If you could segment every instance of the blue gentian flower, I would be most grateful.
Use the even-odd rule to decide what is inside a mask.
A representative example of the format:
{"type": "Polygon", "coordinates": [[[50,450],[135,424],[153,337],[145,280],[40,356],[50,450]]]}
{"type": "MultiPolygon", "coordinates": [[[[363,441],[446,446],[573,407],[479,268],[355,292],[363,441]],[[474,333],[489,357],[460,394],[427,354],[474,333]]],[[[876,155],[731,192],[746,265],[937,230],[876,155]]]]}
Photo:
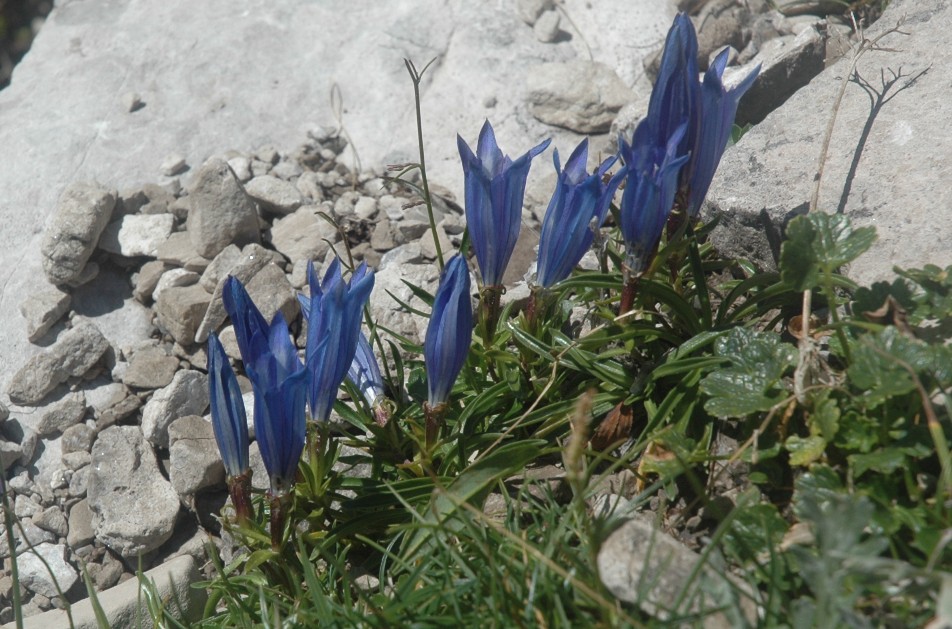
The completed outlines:
{"type": "Polygon", "coordinates": [[[285,495],[293,485],[306,437],[306,399],[308,374],[289,335],[286,322],[280,312],[274,318],[265,337],[256,331],[251,344],[255,354],[245,359],[245,368],[254,388],[254,420],[256,437],[265,467],[269,474],[272,495],[285,495]]]}
{"type": "Polygon", "coordinates": [[[569,275],[592,244],[594,233],[604,222],[610,202],[625,173],[621,170],[608,182],[603,181],[604,175],[618,158],[614,157],[607,158],[591,176],[586,173],[588,154],[588,138],[581,142],[568,159],[565,169],[561,170],[558,151],[555,151],[553,159],[558,178],[556,187],[545,214],[540,237],[537,272],[538,283],[545,288],[549,288],[569,275]]]}
{"type": "Polygon", "coordinates": [[[308,279],[311,293],[308,311],[308,330],[306,346],[306,363],[310,378],[308,396],[312,419],[316,421],[327,421],[337,395],[337,391],[353,361],[357,348],[362,318],[362,310],[374,285],[374,276],[364,263],[359,266],[347,282],[343,281],[339,260],[335,258],[325,275],[323,282],[319,282],[312,262],[308,262],[308,279]]]}
{"type": "Polygon", "coordinates": [[[514,161],[504,154],[497,145],[492,127],[487,119],[480,131],[476,155],[459,135],[457,141],[464,171],[465,213],[469,234],[476,256],[484,286],[499,286],[513,251],[519,235],[526,182],[532,159],[548,147],[550,140],[545,140],[514,161]]]}
{"type": "Polygon", "coordinates": [[[250,343],[256,333],[267,335],[268,323],[253,302],[242,284],[236,277],[229,276],[224,284],[222,297],[225,308],[228,313],[234,327],[240,352],[243,359],[252,355],[250,343]]]}
{"type": "Polygon", "coordinates": [[[715,59],[706,72],[701,87],[701,116],[695,145],[692,151],[691,158],[685,169],[689,174],[687,211],[690,216],[696,216],[705,197],[729,139],[740,99],[754,83],[760,71],[759,65],[739,84],[729,91],[725,90],[722,81],[722,77],[728,58],[729,51],[726,47],[715,59]]]}
{"type": "MultiPolygon", "coordinates": [[[[359,334],[356,352],[345,377],[361,394],[370,407],[374,407],[384,393],[384,385],[379,366],[370,344],[365,334],[361,330],[359,334]]],[[[301,305],[305,318],[308,319],[310,312],[311,297],[298,293],[298,300],[301,305]]]]}
{"type": "Polygon", "coordinates": [[[217,336],[213,333],[209,336],[207,350],[207,362],[209,381],[210,404],[213,430],[224,465],[227,476],[233,478],[244,474],[249,468],[249,439],[246,415],[238,382],[227,356],[217,336]]]}
{"type": "Polygon", "coordinates": [[[651,143],[655,133],[646,118],[636,129],[631,146],[620,138],[620,152],[628,170],[626,184],[620,206],[620,226],[628,253],[627,264],[632,273],[639,274],[645,270],[658,244],[662,231],[671,212],[676,191],[679,171],[688,159],[687,155],[679,155],[678,150],[686,129],[685,123],[677,128],[664,145],[658,146],[651,143]]]}
{"type": "MultiPolygon", "coordinates": [[[[666,37],[657,79],[651,93],[646,119],[648,128],[644,132],[648,143],[654,146],[665,146],[678,128],[686,125],[675,154],[685,155],[695,147],[701,112],[701,103],[699,73],[697,64],[698,46],[697,38],[693,24],[686,14],[678,13],[666,37]]],[[[682,184],[686,182],[682,176],[682,184]]]]}
{"type": "Polygon", "coordinates": [[[270,325],[265,324],[263,317],[240,282],[233,276],[226,280],[223,295],[224,304],[234,326],[246,373],[251,381],[254,393],[254,421],[256,437],[270,481],[272,494],[280,496],[286,494],[293,484],[305,439],[305,398],[307,383],[307,374],[289,334],[285,320],[280,313],[276,314],[270,325]]]}
{"type": "Polygon", "coordinates": [[[470,297],[470,278],[465,259],[457,254],[447,262],[436,293],[424,343],[424,356],[428,385],[428,403],[431,408],[437,408],[447,402],[456,379],[465,361],[472,340],[473,324],[473,315],[470,297]]]}

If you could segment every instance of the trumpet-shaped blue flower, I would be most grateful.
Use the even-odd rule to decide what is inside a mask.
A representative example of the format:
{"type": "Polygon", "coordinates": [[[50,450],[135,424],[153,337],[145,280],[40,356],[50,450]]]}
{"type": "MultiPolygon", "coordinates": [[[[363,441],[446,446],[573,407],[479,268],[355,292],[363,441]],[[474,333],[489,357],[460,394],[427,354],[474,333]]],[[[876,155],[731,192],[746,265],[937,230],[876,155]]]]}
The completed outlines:
{"type": "Polygon", "coordinates": [[[271,484],[271,490],[274,495],[284,495],[293,485],[297,468],[305,442],[306,430],[306,411],[307,373],[290,338],[285,320],[279,311],[269,328],[267,338],[263,338],[257,332],[253,344],[259,352],[251,361],[245,360],[245,367],[255,391],[254,410],[255,433],[265,467],[268,472],[271,484]]]}
{"type": "Polygon", "coordinates": [[[362,263],[345,283],[342,277],[339,259],[334,259],[321,283],[318,279],[311,261],[308,265],[308,278],[311,294],[307,310],[308,328],[306,347],[306,363],[310,378],[308,396],[312,419],[319,422],[328,420],[340,385],[354,360],[359,338],[363,307],[370,295],[374,282],[374,274],[362,263]]]}
{"type": "Polygon", "coordinates": [[[650,142],[656,146],[664,146],[682,124],[686,126],[676,151],[677,155],[689,155],[689,160],[680,171],[678,189],[685,193],[681,209],[694,218],[699,210],[728,141],[740,98],[751,87],[759,72],[759,66],[730,92],[723,87],[722,76],[727,62],[728,52],[726,48],[718,55],[705,73],[703,84],[700,80],[696,59],[698,51],[697,36],[692,22],[684,13],[677,15],[667,35],[657,80],[651,94],[646,120],[653,131],[650,142]]]}
{"type": "Polygon", "coordinates": [[[608,182],[603,181],[604,175],[618,158],[614,157],[606,159],[591,176],[585,171],[588,155],[588,141],[586,137],[572,153],[562,171],[557,149],[554,154],[553,160],[558,177],[556,187],[545,214],[540,237],[537,274],[539,284],[546,289],[567,277],[590,247],[594,238],[594,233],[604,222],[610,202],[625,173],[621,170],[608,182]]]}
{"type": "Polygon", "coordinates": [[[249,469],[249,439],[246,416],[241,393],[236,377],[218,337],[214,333],[209,336],[207,352],[210,404],[213,430],[224,465],[228,478],[238,477],[249,469]]]}
{"type": "MultiPolygon", "coordinates": [[[[692,22],[686,14],[680,12],[675,18],[666,38],[657,78],[649,100],[644,141],[656,147],[666,146],[676,130],[685,125],[675,153],[684,156],[695,147],[701,113],[700,83],[697,63],[698,45],[696,33],[692,22]]],[[[683,175],[681,181],[685,182],[683,175]]]]}
{"type": "Polygon", "coordinates": [[[621,154],[628,169],[626,185],[621,201],[620,212],[621,231],[628,251],[627,264],[633,273],[641,273],[646,267],[658,244],[661,234],[672,208],[676,191],[679,171],[688,159],[688,155],[678,155],[677,151],[686,129],[685,123],[678,127],[662,146],[652,144],[655,130],[651,128],[648,120],[643,120],[636,129],[631,146],[620,138],[621,154]]]}
{"type": "Polygon", "coordinates": [[[270,481],[272,494],[280,496],[286,494],[293,484],[297,467],[305,443],[305,397],[307,390],[307,372],[297,355],[297,351],[289,335],[286,322],[280,313],[276,314],[269,327],[239,281],[232,277],[228,277],[222,299],[233,323],[245,368],[254,389],[254,421],[256,437],[270,481]]]}
{"type": "Polygon", "coordinates": [[[701,116],[694,149],[689,163],[685,168],[689,174],[688,189],[687,211],[690,216],[696,216],[706,195],[721,158],[728,142],[740,99],[754,83],[760,71],[759,65],[736,86],[728,92],[723,86],[722,77],[727,62],[729,50],[725,48],[715,59],[706,72],[701,87],[701,116]]]}
{"type": "MultiPolygon", "coordinates": [[[[370,344],[365,334],[361,330],[359,334],[356,352],[345,377],[354,387],[358,389],[369,406],[373,407],[384,394],[384,385],[379,366],[370,344]]],[[[309,316],[311,300],[308,296],[298,293],[298,299],[306,320],[309,316]]]]}
{"type": "Polygon", "coordinates": [[[497,145],[492,127],[487,120],[481,129],[475,154],[460,136],[457,141],[464,172],[465,204],[465,216],[484,286],[499,286],[519,235],[526,182],[532,159],[548,147],[550,140],[544,141],[514,161],[504,154],[497,145]]]}
{"type": "Polygon", "coordinates": [[[472,305],[470,299],[470,278],[465,259],[457,254],[447,262],[436,293],[424,343],[424,356],[428,385],[428,405],[435,408],[447,402],[452,388],[466,358],[472,340],[473,322],[472,305]]]}

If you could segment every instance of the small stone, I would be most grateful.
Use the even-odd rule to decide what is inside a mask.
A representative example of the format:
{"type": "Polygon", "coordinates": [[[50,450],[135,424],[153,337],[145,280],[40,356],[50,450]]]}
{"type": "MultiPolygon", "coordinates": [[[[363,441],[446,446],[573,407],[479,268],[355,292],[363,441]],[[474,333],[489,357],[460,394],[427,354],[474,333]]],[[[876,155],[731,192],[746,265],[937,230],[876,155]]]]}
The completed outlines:
{"type": "Polygon", "coordinates": [[[47,229],[41,247],[43,269],[52,284],[66,284],[79,278],[95,248],[101,233],[109,221],[116,204],[117,192],[94,183],[76,182],[67,187],[60,199],[51,223],[47,229]]]}
{"type": "Polygon", "coordinates": [[[97,428],[101,430],[116,423],[125,419],[134,413],[142,406],[142,402],[138,396],[134,395],[129,395],[120,402],[104,411],[97,419],[97,428]]]}
{"type": "Polygon", "coordinates": [[[180,268],[171,269],[164,273],[157,284],[152,294],[152,300],[157,301],[161,293],[168,288],[190,286],[198,283],[200,276],[198,273],[180,268]]]}
{"type": "Polygon", "coordinates": [[[259,149],[255,152],[255,158],[269,165],[276,165],[280,159],[280,154],[273,146],[266,146],[259,149]]]}
{"type": "Polygon", "coordinates": [[[234,245],[229,245],[215,257],[202,274],[199,283],[208,293],[213,293],[219,281],[230,273],[231,269],[237,265],[242,259],[242,254],[240,249],[234,245]]]}
{"type": "Polygon", "coordinates": [[[270,174],[283,180],[289,181],[302,174],[303,170],[300,165],[296,161],[282,160],[271,169],[270,174]]]}
{"type": "MultiPolygon", "coordinates": [[[[438,257],[434,240],[431,232],[426,232],[420,239],[420,246],[422,255],[427,259],[434,260],[438,257]]],[[[453,245],[440,224],[436,226],[436,230],[439,240],[441,251],[445,259],[453,250],[453,245]]]]}
{"type": "Polygon", "coordinates": [[[180,345],[187,346],[206,339],[196,339],[196,333],[211,302],[211,296],[200,285],[196,284],[191,286],[170,288],[161,293],[160,298],[155,305],[158,325],[169,333],[180,345]]]}
{"type": "Polygon", "coordinates": [[[396,246],[391,227],[391,221],[384,215],[376,224],[373,230],[370,242],[371,247],[378,251],[388,251],[392,249],[396,246]]]}
{"type": "Polygon", "coordinates": [[[163,347],[151,345],[136,350],[129,362],[129,366],[122,378],[122,383],[128,386],[145,389],[157,389],[167,386],[172,380],[178,368],[178,359],[173,356],[163,347]]]}
{"type": "MultiPolygon", "coordinates": [[[[79,469],[88,465],[91,461],[91,454],[87,451],[77,451],[73,452],[64,452],[61,458],[61,462],[65,469],[70,470],[74,472],[79,469]]],[[[89,434],[92,435],[92,430],[87,426],[80,424],[67,430],[79,427],[86,428],[89,434]]],[[[93,439],[89,439],[89,448],[93,439]]]]}
{"type": "Polygon", "coordinates": [[[373,218],[377,212],[377,201],[374,197],[364,196],[360,196],[354,205],[353,212],[356,217],[362,220],[368,220],[373,218]]]}
{"type": "Polygon", "coordinates": [[[171,486],[162,476],[152,447],[146,442],[137,426],[111,426],[100,433],[92,452],[92,462],[88,467],[88,502],[93,514],[93,524],[97,539],[125,557],[130,557],[157,549],[171,536],[180,510],[179,498],[171,486]]]}
{"type": "Polygon", "coordinates": [[[301,206],[303,201],[300,193],[294,185],[288,182],[271,175],[255,176],[244,186],[248,195],[259,203],[266,210],[274,214],[285,215],[289,214],[301,206]]]}
{"type": "Polygon", "coordinates": [[[208,380],[205,374],[191,369],[178,372],[168,386],[154,394],[152,398],[145,406],[142,417],[142,431],[146,440],[159,447],[169,448],[169,426],[177,418],[189,415],[202,415],[208,406],[208,380]]]}
{"type": "Polygon", "coordinates": [[[429,221],[421,218],[408,218],[399,221],[396,225],[401,243],[409,243],[418,241],[429,229],[429,221]]]}
{"type": "Polygon", "coordinates": [[[128,215],[107,225],[103,232],[99,242],[99,247],[107,252],[121,255],[125,257],[136,257],[141,256],[156,257],[159,246],[169,238],[173,231],[175,224],[175,217],[169,213],[164,214],[128,215]]]}
{"type": "Polygon", "coordinates": [[[67,493],[69,497],[76,498],[82,498],[86,496],[90,466],[87,465],[74,471],[69,481],[67,493]]]}
{"type": "Polygon", "coordinates": [[[82,392],[68,394],[44,410],[36,427],[37,434],[41,437],[48,437],[56,433],[61,432],[81,421],[86,411],[86,401],[82,392]]]}
{"type": "Polygon", "coordinates": [[[360,197],[359,193],[352,191],[346,191],[338,197],[334,204],[334,215],[339,218],[344,218],[352,216],[355,214],[355,206],[360,197]]]}
{"type": "MultiPolygon", "coordinates": [[[[242,251],[242,260],[229,271],[229,275],[233,276],[247,287],[253,276],[266,266],[274,263],[276,255],[260,246],[253,244],[245,247],[242,251]]],[[[222,300],[225,278],[224,276],[219,282],[204,312],[204,316],[199,325],[194,337],[194,343],[204,343],[210,333],[218,329],[226,319],[227,315],[222,300]]],[[[261,312],[269,320],[274,313],[261,312]]]]}
{"type": "Polygon", "coordinates": [[[260,241],[258,218],[254,203],[245,191],[226,162],[216,158],[208,161],[200,168],[189,191],[190,209],[187,221],[187,233],[195,250],[203,257],[213,258],[228,245],[234,243],[239,245],[260,241]]]}
{"type": "Polygon", "coordinates": [[[320,183],[320,177],[318,173],[311,171],[306,171],[299,177],[295,183],[297,189],[305,199],[314,204],[318,204],[324,200],[324,196],[323,189],[320,183]]]}
{"type": "Polygon", "coordinates": [[[234,175],[240,182],[244,183],[251,179],[252,175],[250,165],[250,159],[245,156],[236,156],[227,161],[228,166],[231,168],[234,175]]]}
{"type": "Polygon", "coordinates": [[[121,580],[123,573],[123,565],[118,559],[110,554],[106,554],[103,558],[101,565],[97,565],[98,570],[92,576],[97,590],[102,591],[113,587],[121,580]]]}
{"type": "Polygon", "coordinates": [[[186,158],[178,153],[171,153],[163,161],[160,167],[161,173],[166,176],[173,176],[185,171],[187,168],[186,158]]]}
{"type": "Polygon", "coordinates": [[[538,41],[545,43],[551,43],[556,41],[561,33],[560,28],[560,16],[558,12],[554,10],[547,10],[540,15],[533,26],[534,33],[538,41]]]}
{"type": "Polygon", "coordinates": [[[10,441],[0,439],[0,466],[4,473],[14,464],[20,462],[23,458],[23,449],[20,444],[10,441]]]}
{"type": "Polygon", "coordinates": [[[121,101],[124,111],[131,113],[141,109],[144,105],[140,94],[136,92],[126,92],[121,96],[121,101]]]}
{"type": "Polygon", "coordinates": [[[200,416],[193,415],[178,418],[167,428],[170,447],[170,481],[180,496],[190,496],[205,488],[224,485],[225,471],[216,444],[213,430],[211,424],[200,416]]]}
{"type": "Polygon", "coordinates": [[[159,260],[150,260],[144,264],[134,278],[134,285],[133,296],[141,303],[146,304],[151,303],[152,295],[161,277],[170,267],[164,262],[159,260]]]}
{"type": "Polygon", "coordinates": [[[308,260],[319,260],[324,258],[331,246],[339,241],[340,237],[337,228],[318,214],[321,209],[319,206],[309,205],[300,208],[291,214],[276,220],[271,230],[271,242],[275,249],[296,263],[308,260]]]}
{"type": "Polygon", "coordinates": [[[5,404],[0,400],[0,423],[7,420],[9,416],[9,410],[5,404]]]}
{"type": "Polygon", "coordinates": [[[544,12],[554,9],[554,0],[517,0],[517,8],[519,16],[524,22],[530,26],[534,25],[536,21],[544,12]]]}
{"type": "Polygon", "coordinates": [[[92,522],[93,514],[89,507],[88,500],[82,499],[70,508],[68,522],[68,532],[66,538],[67,544],[74,549],[87,544],[93,541],[95,537],[92,522]]]}
{"type": "Polygon", "coordinates": [[[18,518],[22,519],[31,517],[43,510],[42,506],[31,498],[25,495],[17,494],[15,499],[14,508],[14,512],[17,517],[18,518]]]}
{"type": "Polygon", "coordinates": [[[78,574],[75,568],[66,561],[66,546],[61,544],[43,543],[34,547],[33,551],[22,555],[18,557],[18,564],[20,581],[28,590],[50,598],[57,597],[59,591],[68,592],[78,579],[78,574]]]}
{"type": "Polygon", "coordinates": [[[30,342],[36,342],[69,310],[71,299],[69,293],[49,284],[38,292],[32,294],[20,304],[19,309],[27,324],[27,335],[30,342]]]}
{"type": "Polygon", "coordinates": [[[201,272],[210,264],[211,259],[203,256],[197,251],[188,233],[184,232],[174,232],[157,248],[156,255],[158,259],[173,266],[182,267],[189,271],[201,272]]]}
{"type": "Polygon", "coordinates": [[[598,133],[607,132],[620,109],[633,99],[633,94],[613,69],[603,63],[579,60],[561,63],[557,62],[543,63],[528,74],[528,87],[530,111],[534,117],[545,123],[569,129],[581,133],[598,133]]]}
{"type": "MultiPolygon", "coordinates": [[[[96,434],[95,430],[85,424],[76,424],[64,430],[61,440],[61,449],[64,460],[67,455],[74,454],[85,454],[89,453],[96,434]]],[[[82,465],[71,466],[71,469],[76,469],[82,465]]]]}
{"type": "Polygon", "coordinates": [[[68,531],[67,519],[59,507],[51,506],[32,518],[33,522],[39,527],[52,533],[58,537],[65,537],[68,531]]]}
{"type": "Polygon", "coordinates": [[[673,615],[680,616],[687,614],[705,617],[705,627],[733,627],[724,613],[713,610],[739,608],[750,624],[756,624],[758,616],[756,604],[751,596],[737,593],[739,587],[742,593],[748,587],[707,562],[698,569],[702,559],[699,555],[647,522],[633,518],[615,531],[602,544],[597,557],[598,573],[603,583],[614,596],[625,602],[637,604],[648,614],[664,621],[673,615]],[[693,596],[685,598],[682,609],[671,609],[671,603],[690,585],[693,596]]]}
{"type": "Polygon", "coordinates": [[[19,404],[36,404],[58,385],[70,377],[79,377],[83,375],[96,364],[110,347],[108,342],[96,326],[89,322],[84,321],[63,333],[49,349],[31,358],[11,379],[7,393],[12,402],[19,404]]]}

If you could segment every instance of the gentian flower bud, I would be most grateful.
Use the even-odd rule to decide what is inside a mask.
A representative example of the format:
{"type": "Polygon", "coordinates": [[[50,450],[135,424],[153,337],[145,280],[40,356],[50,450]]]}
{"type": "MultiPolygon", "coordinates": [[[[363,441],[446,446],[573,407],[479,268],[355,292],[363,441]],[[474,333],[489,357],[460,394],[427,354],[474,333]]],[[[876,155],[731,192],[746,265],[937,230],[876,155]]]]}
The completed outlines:
{"type": "Polygon", "coordinates": [[[472,340],[473,322],[472,305],[470,299],[470,278],[465,259],[457,254],[447,262],[436,293],[424,343],[424,355],[428,386],[428,404],[432,407],[443,405],[448,401],[451,390],[466,358],[472,340]]]}
{"type": "Polygon", "coordinates": [[[591,176],[587,174],[588,138],[581,142],[568,159],[565,169],[561,170],[558,151],[555,151],[553,159],[558,177],[556,187],[545,214],[540,237],[537,272],[538,283],[544,288],[549,288],[569,276],[571,272],[591,246],[595,232],[604,222],[610,202],[625,173],[621,170],[608,182],[603,181],[604,175],[618,158],[614,157],[606,159],[591,176]]]}
{"type": "Polygon", "coordinates": [[[224,465],[229,489],[239,522],[243,522],[251,517],[250,486],[251,473],[249,462],[249,439],[246,416],[241,393],[236,377],[218,337],[214,333],[209,336],[207,352],[207,364],[209,379],[210,404],[213,430],[224,465]]]}
{"type": "MultiPolygon", "coordinates": [[[[685,155],[695,147],[701,111],[699,73],[697,64],[698,46],[697,38],[693,24],[685,13],[678,13],[666,37],[658,74],[649,101],[648,111],[645,118],[648,127],[644,132],[644,141],[653,146],[665,146],[678,128],[686,124],[675,151],[676,155],[685,155]]],[[[682,186],[687,180],[682,176],[682,186]]]]}
{"type": "Polygon", "coordinates": [[[514,161],[504,154],[497,145],[492,127],[487,119],[481,130],[475,155],[459,135],[457,141],[464,171],[465,213],[469,234],[476,256],[484,286],[499,286],[519,235],[526,182],[532,159],[548,147],[550,140],[545,140],[514,161]]]}
{"type": "Polygon", "coordinates": [[[328,420],[338,389],[353,361],[357,348],[363,309],[374,284],[374,276],[364,263],[359,266],[346,283],[342,278],[339,259],[335,259],[329,268],[322,283],[318,281],[312,262],[308,262],[308,277],[311,293],[308,311],[308,330],[306,346],[306,363],[310,378],[308,396],[312,419],[319,422],[328,420]]]}

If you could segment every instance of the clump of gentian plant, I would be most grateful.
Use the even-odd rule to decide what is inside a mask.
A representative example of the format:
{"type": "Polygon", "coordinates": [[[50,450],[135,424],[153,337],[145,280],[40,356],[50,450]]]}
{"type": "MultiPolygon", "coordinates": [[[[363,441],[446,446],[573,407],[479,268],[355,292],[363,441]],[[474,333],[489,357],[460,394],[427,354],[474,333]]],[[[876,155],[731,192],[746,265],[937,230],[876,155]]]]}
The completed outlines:
{"type": "MultiPolygon", "coordinates": [[[[513,162],[501,152],[487,120],[474,154],[461,138],[468,240],[445,264],[435,294],[413,287],[431,314],[422,346],[361,321],[374,278],[368,268],[333,262],[321,281],[309,264],[309,295],[299,297],[308,327],[303,360],[280,313],[268,324],[235,278],[226,283],[224,298],[254,395],[255,436],[269,477],[269,490],[249,496],[248,438],[237,380],[216,336],[208,346],[212,416],[235,510],[224,519],[247,549],[212,582],[206,626],[267,624],[359,626],[572,626],[621,627],[705,624],[708,613],[750,624],[809,626],[923,625],[938,612],[938,588],[952,598],[948,534],[952,529],[951,350],[940,333],[922,341],[929,322],[952,320],[952,268],[904,271],[898,281],[860,288],[836,272],[870,246],[875,234],[840,215],[813,213],[790,222],[777,274],[718,257],[707,243],[699,209],[725,149],[738,102],[757,72],[728,92],[721,83],[727,53],[718,55],[702,78],[696,67],[697,41],[691,20],[680,14],[669,32],[647,115],[618,151],[589,170],[587,141],[579,144],[564,165],[553,154],[558,180],[542,224],[536,277],[525,314],[500,304],[502,278],[520,229],[524,189],[531,161],[549,146],[546,139],[513,162]],[[696,579],[659,603],[650,574],[643,599],[622,604],[601,584],[595,558],[604,539],[633,511],[650,507],[682,537],[702,539],[702,562],[718,554],[745,587],[726,584],[716,596],[696,579]],[[563,459],[571,501],[561,497],[551,478],[534,484],[523,472],[527,466],[544,469],[563,459]],[[629,506],[595,507],[598,488],[627,479],[629,506]],[[474,318],[467,242],[472,245],[479,281],[479,316],[474,318]],[[600,269],[581,272],[577,263],[593,247],[600,269]],[[803,292],[815,292],[816,312],[802,310],[803,292]],[[824,326],[823,312],[851,311],[824,326]],[[484,507],[491,493],[500,511],[491,515],[484,507]],[[362,477],[345,472],[355,464],[368,470],[362,477]],[[342,380],[352,402],[337,399],[342,380]],[[342,421],[329,430],[333,409],[342,421]],[[825,342],[825,352],[803,350],[825,342]],[[478,326],[482,343],[470,343],[478,326]]],[[[416,88],[421,75],[408,63],[416,88]]]]}

